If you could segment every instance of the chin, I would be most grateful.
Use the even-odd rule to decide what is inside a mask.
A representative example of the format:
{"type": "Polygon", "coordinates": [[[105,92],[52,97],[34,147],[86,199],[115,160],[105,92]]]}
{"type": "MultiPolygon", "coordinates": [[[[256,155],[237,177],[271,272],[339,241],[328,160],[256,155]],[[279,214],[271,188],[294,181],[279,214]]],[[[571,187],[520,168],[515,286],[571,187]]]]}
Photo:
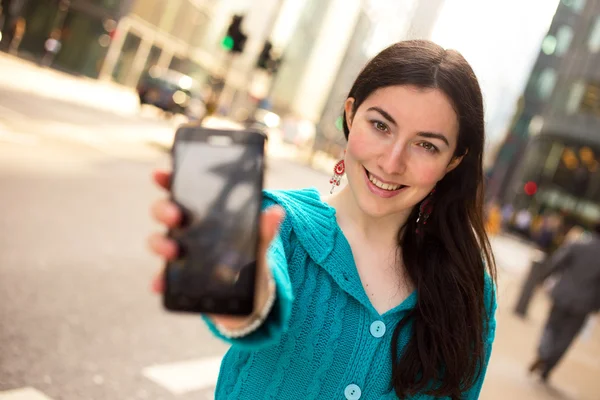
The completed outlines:
{"type": "Polygon", "coordinates": [[[368,216],[374,218],[382,218],[402,212],[399,208],[394,206],[394,204],[382,204],[383,202],[379,199],[375,197],[369,192],[365,193],[364,192],[357,195],[357,203],[362,212],[368,216]]]}
{"type": "Polygon", "coordinates": [[[374,218],[382,218],[394,215],[410,213],[415,206],[412,202],[405,201],[405,197],[415,198],[414,194],[410,190],[403,194],[403,196],[395,198],[381,198],[373,194],[366,187],[359,187],[359,190],[353,190],[356,201],[362,212],[368,216],[374,218]]]}

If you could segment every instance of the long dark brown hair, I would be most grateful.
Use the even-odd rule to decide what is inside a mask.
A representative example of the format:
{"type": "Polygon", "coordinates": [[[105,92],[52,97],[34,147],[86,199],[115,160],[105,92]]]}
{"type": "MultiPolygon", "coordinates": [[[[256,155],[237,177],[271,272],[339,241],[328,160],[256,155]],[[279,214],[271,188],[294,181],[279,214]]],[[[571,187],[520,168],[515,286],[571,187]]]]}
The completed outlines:
{"type": "MultiPolygon", "coordinates": [[[[426,225],[417,226],[419,204],[414,208],[405,225],[399,230],[398,241],[400,256],[408,276],[414,284],[417,292],[417,305],[395,329],[392,339],[392,384],[400,399],[423,392],[433,396],[446,396],[457,399],[477,381],[485,361],[484,341],[490,317],[486,311],[494,300],[485,298],[485,274],[487,270],[494,283],[496,279],[495,264],[483,222],[483,184],[484,108],[480,87],[472,69],[460,53],[445,49],[429,41],[416,40],[397,43],[385,49],[367,64],[354,83],[347,97],[354,99],[353,112],[377,89],[399,85],[413,85],[418,87],[440,89],[451,101],[459,121],[459,135],[454,157],[463,156],[462,162],[438,183],[434,194],[430,197],[432,212],[426,225]],[[401,330],[412,322],[412,334],[407,346],[398,349],[398,340],[401,330]]],[[[344,114],[344,132],[347,139],[349,131],[344,114]]]]}

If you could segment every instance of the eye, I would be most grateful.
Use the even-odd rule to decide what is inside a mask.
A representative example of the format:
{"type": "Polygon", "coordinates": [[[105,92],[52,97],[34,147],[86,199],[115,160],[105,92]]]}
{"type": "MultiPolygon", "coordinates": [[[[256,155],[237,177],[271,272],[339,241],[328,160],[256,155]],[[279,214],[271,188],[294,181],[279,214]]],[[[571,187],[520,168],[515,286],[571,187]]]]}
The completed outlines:
{"type": "Polygon", "coordinates": [[[377,120],[374,120],[370,121],[375,128],[377,130],[383,132],[388,132],[389,130],[388,125],[383,122],[377,120]]]}
{"type": "Polygon", "coordinates": [[[437,147],[431,143],[427,142],[423,142],[418,145],[423,148],[427,151],[432,153],[436,153],[439,151],[437,147]]]}

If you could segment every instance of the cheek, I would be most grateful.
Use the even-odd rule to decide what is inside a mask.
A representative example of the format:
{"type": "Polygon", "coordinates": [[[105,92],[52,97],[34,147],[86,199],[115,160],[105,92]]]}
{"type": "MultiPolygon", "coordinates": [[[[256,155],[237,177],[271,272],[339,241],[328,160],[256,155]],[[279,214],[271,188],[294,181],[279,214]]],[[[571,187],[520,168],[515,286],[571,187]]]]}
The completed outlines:
{"type": "Polygon", "coordinates": [[[440,180],[444,177],[445,173],[445,169],[443,166],[433,165],[425,165],[421,164],[421,165],[414,169],[414,176],[417,183],[421,186],[433,186],[440,180]]]}
{"type": "Polygon", "coordinates": [[[352,158],[363,161],[367,159],[376,154],[376,144],[370,136],[368,132],[365,132],[361,130],[356,129],[351,131],[348,138],[347,151],[352,158]]]}

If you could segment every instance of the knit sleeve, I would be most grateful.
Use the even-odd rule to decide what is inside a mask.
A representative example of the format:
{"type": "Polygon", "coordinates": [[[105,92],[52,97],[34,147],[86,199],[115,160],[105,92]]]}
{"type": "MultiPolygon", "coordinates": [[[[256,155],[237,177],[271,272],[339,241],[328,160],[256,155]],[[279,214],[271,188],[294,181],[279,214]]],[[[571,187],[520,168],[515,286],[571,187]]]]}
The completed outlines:
{"type": "Polygon", "coordinates": [[[481,390],[483,385],[488,365],[490,360],[496,329],[496,320],[495,316],[497,307],[496,290],[494,283],[489,275],[486,274],[486,282],[485,286],[486,296],[486,304],[490,305],[487,309],[489,322],[485,331],[484,346],[484,363],[481,367],[480,373],[477,380],[471,388],[463,394],[463,399],[468,400],[475,400],[479,399],[481,390]]]}
{"type": "MultiPolygon", "coordinates": [[[[268,317],[259,329],[244,337],[233,339],[224,337],[216,327],[212,320],[205,316],[203,318],[211,332],[223,340],[233,345],[252,351],[278,343],[282,334],[287,328],[291,315],[293,299],[293,294],[288,271],[288,262],[287,256],[289,249],[289,225],[284,221],[280,230],[272,242],[267,253],[267,261],[273,275],[276,285],[276,299],[272,309],[268,317]]],[[[276,204],[273,200],[264,199],[262,209],[264,210],[276,204]]]]}

